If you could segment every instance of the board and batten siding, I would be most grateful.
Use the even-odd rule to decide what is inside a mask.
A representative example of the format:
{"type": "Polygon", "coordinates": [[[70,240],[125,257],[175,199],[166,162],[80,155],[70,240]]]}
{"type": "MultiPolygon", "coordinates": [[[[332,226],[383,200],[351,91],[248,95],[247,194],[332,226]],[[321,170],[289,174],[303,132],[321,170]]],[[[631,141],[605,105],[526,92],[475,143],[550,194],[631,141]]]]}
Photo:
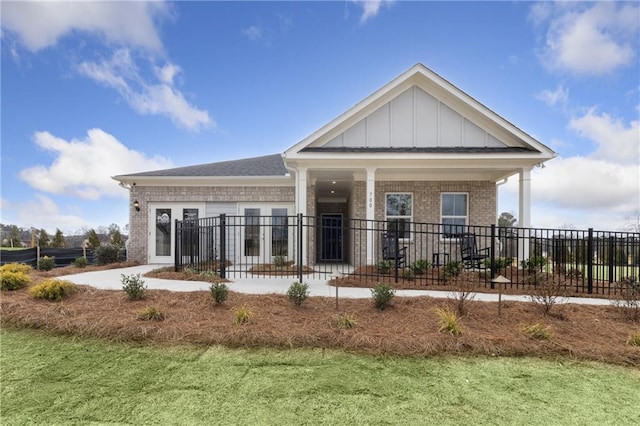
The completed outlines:
{"type": "Polygon", "coordinates": [[[413,86],[400,95],[376,110],[326,143],[323,147],[360,148],[407,148],[496,147],[505,147],[505,144],[489,133],[445,104],[416,86],[413,86]]]}

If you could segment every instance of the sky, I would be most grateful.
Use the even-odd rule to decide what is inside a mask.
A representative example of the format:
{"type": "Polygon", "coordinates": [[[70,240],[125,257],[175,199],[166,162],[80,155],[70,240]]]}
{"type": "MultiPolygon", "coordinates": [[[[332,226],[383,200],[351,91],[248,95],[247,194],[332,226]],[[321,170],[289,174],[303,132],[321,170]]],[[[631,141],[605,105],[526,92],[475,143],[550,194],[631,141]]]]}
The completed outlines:
{"type": "MultiPolygon", "coordinates": [[[[66,235],[114,223],[125,229],[128,219],[128,192],[110,178],[115,175],[282,153],[414,65],[423,64],[559,154],[532,173],[532,227],[621,230],[640,215],[640,4],[636,2],[440,2],[424,1],[227,2],[209,1],[184,2],[1,2],[1,222],[27,228],[61,229],[66,235]]],[[[499,212],[518,213],[517,175],[499,187],[499,212]]]]}

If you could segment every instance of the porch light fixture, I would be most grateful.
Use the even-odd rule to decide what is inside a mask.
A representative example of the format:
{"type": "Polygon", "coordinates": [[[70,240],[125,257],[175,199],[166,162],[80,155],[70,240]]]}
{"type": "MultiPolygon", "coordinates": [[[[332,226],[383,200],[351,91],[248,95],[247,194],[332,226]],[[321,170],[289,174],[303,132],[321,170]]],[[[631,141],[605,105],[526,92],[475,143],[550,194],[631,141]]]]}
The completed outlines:
{"type": "Polygon", "coordinates": [[[136,211],[140,211],[140,205],[138,201],[139,200],[135,200],[133,204],[134,207],[136,211]]]}

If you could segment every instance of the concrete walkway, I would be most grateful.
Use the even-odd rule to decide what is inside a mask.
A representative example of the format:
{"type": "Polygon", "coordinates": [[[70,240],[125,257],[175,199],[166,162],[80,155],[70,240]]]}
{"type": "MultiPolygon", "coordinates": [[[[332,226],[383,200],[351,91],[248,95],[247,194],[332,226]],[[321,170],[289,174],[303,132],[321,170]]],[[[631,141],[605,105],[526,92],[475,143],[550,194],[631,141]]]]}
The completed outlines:
{"type": "MultiPolygon", "coordinates": [[[[121,275],[144,274],[159,267],[159,265],[142,265],[133,267],[82,273],[57,277],[78,284],[88,285],[98,289],[113,290],[122,290],[121,275]]],[[[295,281],[295,277],[277,278],[260,277],[236,279],[227,284],[230,290],[240,293],[251,294],[285,294],[290,285],[295,281]]],[[[339,287],[328,286],[325,280],[315,279],[308,279],[304,281],[309,285],[310,296],[335,297],[338,290],[338,298],[371,298],[371,291],[367,288],[339,287]]],[[[158,289],[174,291],[208,291],[210,283],[198,281],[182,281],[143,277],[147,289],[158,289]]],[[[446,298],[451,297],[451,291],[417,290],[397,290],[395,296],[402,297],[429,296],[436,298],[446,298]]],[[[569,297],[562,299],[563,303],[585,304],[592,305],[610,305],[613,301],[606,299],[569,297]]],[[[498,294],[476,293],[473,300],[479,301],[498,302],[498,294]]],[[[530,301],[527,296],[502,294],[502,301],[530,301]]]]}

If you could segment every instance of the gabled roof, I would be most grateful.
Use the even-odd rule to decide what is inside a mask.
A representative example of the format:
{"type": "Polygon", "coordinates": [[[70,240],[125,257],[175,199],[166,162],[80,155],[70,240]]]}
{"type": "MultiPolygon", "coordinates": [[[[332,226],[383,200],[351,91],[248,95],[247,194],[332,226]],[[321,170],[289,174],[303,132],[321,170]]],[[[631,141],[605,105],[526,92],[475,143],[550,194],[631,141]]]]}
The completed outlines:
{"type": "Polygon", "coordinates": [[[124,175],[113,177],[118,180],[125,177],[256,177],[279,176],[285,176],[289,173],[286,168],[281,154],[270,155],[230,161],[219,162],[190,166],[124,175]]]}
{"type": "MultiPolygon", "coordinates": [[[[337,138],[357,134],[360,139],[369,137],[367,121],[370,117],[376,120],[391,120],[390,105],[398,99],[410,99],[412,90],[423,98],[442,105],[443,113],[453,114],[461,117],[460,126],[469,128],[471,133],[480,134],[484,131],[486,141],[485,147],[490,148],[501,147],[507,150],[476,150],[476,153],[504,153],[514,147],[519,153],[535,157],[536,162],[545,161],[554,157],[555,153],[549,148],[512,124],[440,76],[421,64],[417,64],[372,94],[359,103],[297,144],[285,151],[285,159],[310,158],[320,155],[324,152],[347,152],[341,147],[360,148],[350,152],[371,153],[380,152],[379,145],[364,146],[360,144],[341,144],[337,138]]],[[[440,145],[414,145],[421,152],[456,153],[460,150],[442,150],[440,145]],[[433,151],[419,148],[438,148],[433,151]]],[[[416,152],[409,149],[413,146],[402,141],[398,143],[392,143],[388,148],[400,148],[406,152],[416,152]]],[[[413,116],[413,134],[418,125],[425,126],[418,116],[413,116]]],[[[372,127],[371,135],[379,135],[380,128],[372,127]]],[[[465,148],[463,140],[463,144],[451,148],[465,148]]],[[[414,94],[414,105],[407,107],[416,110],[414,94]]],[[[390,131],[386,126],[381,131],[390,131]]]]}

